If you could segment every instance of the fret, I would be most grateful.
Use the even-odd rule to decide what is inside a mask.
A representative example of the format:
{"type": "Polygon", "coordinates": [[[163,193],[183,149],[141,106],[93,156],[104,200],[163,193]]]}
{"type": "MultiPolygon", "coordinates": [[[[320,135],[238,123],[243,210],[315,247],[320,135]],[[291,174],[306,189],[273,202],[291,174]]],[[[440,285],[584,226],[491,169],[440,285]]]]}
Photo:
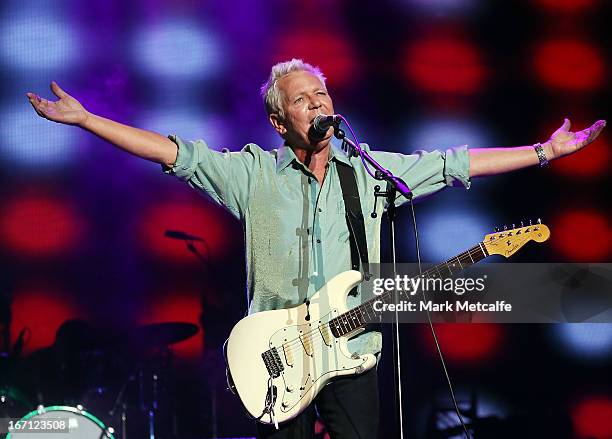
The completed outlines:
{"type": "Polygon", "coordinates": [[[448,270],[451,276],[453,275],[453,273],[448,264],[448,261],[445,261],[444,264],[448,270]]]}
{"type": "Polygon", "coordinates": [[[479,244],[478,244],[483,255],[483,258],[487,256],[486,252],[484,248],[480,242],[479,244]]]}
{"type": "MultiPolygon", "coordinates": [[[[374,297],[362,304],[331,320],[330,327],[332,334],[337,337],[348,333],[371,322],[380,320],[380,313],[374,310],[374,302],[381,301],[387,304],[393,300],[395,291],[387,291],[379,296],[374,297]]],[[[422,273],[419,277],[424,279],[429,278],[438,278],[445,279],[485,258],[488,254],[482,244],[483,243],[479,243],[470,249],[448,260],[434,266],[422,273]],[[442,275],[447,272],[448,270],[448,275],[442,275]]],[[[398,298],[408,298],[409,294],[408,291],[398,291],[398,298]]]]}

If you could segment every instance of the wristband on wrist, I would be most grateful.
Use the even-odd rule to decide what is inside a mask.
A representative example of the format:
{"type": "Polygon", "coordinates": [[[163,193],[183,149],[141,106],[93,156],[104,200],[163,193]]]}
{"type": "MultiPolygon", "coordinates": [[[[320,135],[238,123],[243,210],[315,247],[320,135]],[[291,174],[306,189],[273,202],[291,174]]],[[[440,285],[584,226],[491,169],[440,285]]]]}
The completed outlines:
{"type": "Polygon", "coordinates": [[[533,146],[538,157],[540,167],[545,167],[549,165],[549,162],[544,151],[541,143],[537,143],[533,145],[533,146]]]}

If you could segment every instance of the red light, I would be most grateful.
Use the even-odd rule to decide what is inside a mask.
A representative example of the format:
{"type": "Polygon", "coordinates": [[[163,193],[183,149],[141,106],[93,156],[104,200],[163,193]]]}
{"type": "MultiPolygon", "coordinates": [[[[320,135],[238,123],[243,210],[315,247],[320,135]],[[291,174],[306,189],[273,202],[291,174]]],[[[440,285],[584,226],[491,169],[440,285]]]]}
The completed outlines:
{"type": "Polygon", "coordinates": [[[575,432],[580,439],[594,438],[601,439],[612,439],[612,400],[604,397],[594,397],[580,402],[572,411],[572,418],[575,432]]]}
{"type": "Polygon", "coordinates": [[[36,255],[43,256],[51,256],[66,252],[76,247],[81,237],[83,230],[82,223],[72,208],[63,201],[40,197],[31,197],[18,200],[8,201],[0,218],[0,240],[10,249],[18,253],[30,256],[36,255]]]}
{"type": "MultiPolygon", "coordinates": [[[[491,324],[454,324],[448,323],[435,325],[435,330],[442,350],[447,358],[464,362],[469,362],[483,360],[493,355],[497,347],[499,347],[502,336],[501,328],[497,325],[491,324]]],[[[433,341],[430,328],[426,327],[424,330],[426,331],[425,337],[427,341],[427,345],[435,352],[433,341]]]]}
{"type": "Polygon", "coordinates": [[[307,30],[287,35],[280,40],[278,49],[273,58],[274,62],[286,61],[295,58],[300,58],[307,62],[320,68],[328,80],[328,84],[337,87],[347,85],[357,77],[357,63],[351,46],[348,40],[340,35],[327,32],[307,30]]]}
{"type": "Polygon", "coordinates": [[[196,257],[187,250],[185,242],[165,237],[163,233],[167,230],[176,230],[185,232],[202,238],[206,242],[194,244],[205,257],[220,257],[229,246],[227,242],[232,239],[227,227],[224,223],[223,214],[215,207],[209,205],[202,207],[201,203],[196,207],[190,204],[173,202],[154,207],[143,215],[141,234],[143,245],[156,256],[162,259],[179,263],[199,263],[196,257]]]}
{"type": "Polygon", "coordinates": [[[482,86],[485,76],[485,70],[480,54],[475,46],[467,41],[453,38],[430,38],[412,43],[408,46],[404,60],[404,71],[410,81],[423,90],[431,92],[462,94],[474,93],[482,86]]]}
{"type": "MultiPolygon", "coordinates": [[[[200,315],[202,311],[202,306],[200,296],[197,292],[191,294],[183,292],[168,291],[163,294],[163,299],[156,298],[147,310],[147,314],[140,319],[139,324],[146,324],[172,322],[181,322],[192,323],[200,327],[200,315]]],[[[203,349],[203,332],[199,331],[196,335],[186,340],[171,345],[172,351],[181,358],[196,358],[202,355],[203,349]]]]}
{"type": "Polygon", "coordinates": [[[24,346],[23,354],[28,354],[35,350],[52,345],[55,340],[56,331],[63,322],[69,319],[82,317],[77,307],[62,297],[61,293],[47,288],[33,288],[23,291],[15,291],[14,298],[11,307],[12,312],[11,329],[11,336],[13,345],[22,329],[27,327],[31,333],[25,338],[27,342],[24,346]]]}
{"type": "Polygon", "coordinates": [[[602,133],[594,143],[581,150],[576,153],[554,161],[551,165],[551,169],[558,173],[568,177],[579,178],[584,178],[600,176],[608,171],[610,164],[610,146],[602,133]]]}
{"type": "Polygon", "coordinates": [[[595,4],[595,0],[535,0],[541,7],[547,8],[556,12],[561,12],[565,13],[578,12],[582,9],[593,7],[595,4]]]}
{"type": "Polygon", "coordinates": [[[607,220],[600,212],[588,210],[570,211],[563,214],[553,222],[551,229],[551,235],[552,245],[565,256],[572,260],[586,262],[595,262],[607,260],[610,254],[611,248],[611,234],[607,220]]]}
{"type": "Polygon", "coordinates": [[[543,43],[536,48],[533,62],[540,81],[551,87],[575,91],[585,91],[592,90],[601,86],[604,79],[604,68],[603,59],[598,49],[584,42],[576,40],[557,40],[543,43]]]}

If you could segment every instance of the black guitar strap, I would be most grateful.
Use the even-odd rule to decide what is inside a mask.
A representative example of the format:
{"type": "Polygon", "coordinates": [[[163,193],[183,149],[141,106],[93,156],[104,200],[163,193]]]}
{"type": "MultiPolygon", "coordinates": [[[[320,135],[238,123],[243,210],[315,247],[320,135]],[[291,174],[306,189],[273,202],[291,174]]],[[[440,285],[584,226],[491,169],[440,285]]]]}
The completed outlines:
{"type": "Polygon", "coordinates": [[[351,264],[351,269],[359,271],[360,263],[363,269],[364,278],[367,280],[370,278],[368,252],[364,219],[361,207],[360,200],[354,169],[350,166],[340,161],[336,161],[339,178],[344,200],[346,215],[346,219],[349,231],[350,238],[351,264]]]}

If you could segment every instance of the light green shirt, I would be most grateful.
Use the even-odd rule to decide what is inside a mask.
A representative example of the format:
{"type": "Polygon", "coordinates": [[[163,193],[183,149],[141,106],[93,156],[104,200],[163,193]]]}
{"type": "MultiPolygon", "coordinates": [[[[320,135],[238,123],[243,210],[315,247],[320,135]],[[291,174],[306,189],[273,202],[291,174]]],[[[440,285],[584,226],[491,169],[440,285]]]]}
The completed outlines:
{"type": "MultiPolygon", "coordinates": [[[[186,142],[176,136],[169,136],[178,146],[178,156],[174,167],[165,170],[210,196],[213,200],[226,208],[242,222],[245,233],[248,294],[251,298],[249,312],[286,308],[301,304],[337,274],[350,269],[349,233],[345,217],[345,208],[335,162],[340,161],[354,166],[365,223],[370,263],[380,262],[380,226],[384,207],[382,202],[376,203],[377,217],[372,219],[370,215],[374,208],[374,186],[381,183],[369,176],[358,158],[349,158],[335,146],[331,148],[327,175],[322,185],[287,146],[267,152],[254,144],[248,144],[239,152],[213,151],[202,140],[186,142]]],[[[447,186],[461,186],[469,188],[469,161],[467,146],[442,151],[419,151],[410,155],[374,151],[370,154],[384,167],[403,179],[417,197],[431,194],[447,186]]],[[[382,346],[381,333],[370,331],[359,335],[349,342],[349,348],[358,353],[379,353],[382,346]]],[[[361,296],[348,296],[348,308],[361,304],[361,296]]],[[[400,204],[406,199],[401,196],[396,203],[400,204]]]]}

